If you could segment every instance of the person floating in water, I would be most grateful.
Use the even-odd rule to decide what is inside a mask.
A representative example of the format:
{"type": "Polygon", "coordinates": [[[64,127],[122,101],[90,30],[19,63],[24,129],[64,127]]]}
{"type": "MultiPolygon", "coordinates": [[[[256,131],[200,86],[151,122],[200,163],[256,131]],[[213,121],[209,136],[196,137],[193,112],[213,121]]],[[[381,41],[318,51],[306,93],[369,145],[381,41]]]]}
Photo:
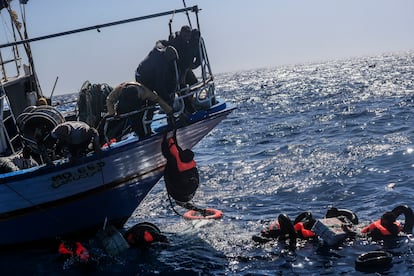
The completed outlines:
{"type": "Polygon", "coordinates": [[[385,237],[394,237],[398,236],[402,232],[408,234],[412,234],[412,230],[414,225],[414,214],[411,208],[405,205],[401,205],[394,208],[391,212],[386,212],[382,215],[380,219],[373,222],[369,225],[361,229],[361,233],[366,234],[374,239],[381,239],[385,237]],[[396,219],[403,213],[405,217],[404,225],[401,225],[396,219]]]}
{"type": "Polygon", "coordinates": [[[195,207],[190,201],[194,197],[195,193],[199,186],[199,175],[194,158],[194,153],[189,149],[184,150],[178,145],[176,137],[176,131],[174,131],[173,137],[167,138],[167,132],[165,135],[162,144],[162,152],[167,161],[164,172],[164,178],[168,194],[175,200],[178,205],[188,209],[197,211],[204,214],[206,210],[195,207]]]}
{"type": "MultiPolygon", "coordinates": [[[[344,209],[338,209],[333,207],[328,210],[324,219],[315,219],[310,212],[306,212],[302,213],[292,222],[286,214],[279,215],[278,220],[270,225],[269,227],[262,230],[260,234],[252,237],[253,241],[260,243],[268,242],[275,239],[284,240],[290,240],[289,244],[291,248],[295,248],[297,238],[308,239],[320,238],[329,245],[334,245],[348,238],[355,238],[357,234],[358,217],[351,211],[344,209]],[[334,228],[338,228],[338,224],[341,226],[339,230],[334,228]]],[[[412,230],[414,225],[414,215],[412,209],[405,205],[400,205],[389,212],[385,212],[380,219],[363,228],[359,231],[362,237],[367,236],[376,239],[382,239],[390,237],[396,237],[401,233],[412,234],[412,230]],[[403,226],[395,220],[404,213],[405,219],[403,226]]]]}

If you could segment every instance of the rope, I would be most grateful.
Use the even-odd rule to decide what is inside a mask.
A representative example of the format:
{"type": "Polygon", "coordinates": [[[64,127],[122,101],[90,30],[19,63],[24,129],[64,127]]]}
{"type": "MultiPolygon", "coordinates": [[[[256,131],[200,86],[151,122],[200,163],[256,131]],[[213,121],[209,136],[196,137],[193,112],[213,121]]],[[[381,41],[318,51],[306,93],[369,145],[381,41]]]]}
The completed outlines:
{"type": "Polygon", "coordinates": [[[184,215],[177,212],[179,211],[176,211],[173,205],[173,203],[171,199],[170,194],[167,192],[168,197],[170,204],[171,207],[174,212],[175,213],[179,216],[183,216],[184,215]]]}

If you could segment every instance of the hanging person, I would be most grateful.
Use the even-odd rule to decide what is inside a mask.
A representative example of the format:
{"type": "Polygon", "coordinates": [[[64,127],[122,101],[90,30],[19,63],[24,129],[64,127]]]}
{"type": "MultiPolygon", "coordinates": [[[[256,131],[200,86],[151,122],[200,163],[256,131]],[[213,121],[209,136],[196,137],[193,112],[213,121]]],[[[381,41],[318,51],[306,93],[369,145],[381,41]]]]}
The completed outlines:
{"type": "Polygon", "coordinates": [[[167,138],[167,132],[165,135],[162,144],[162,152],[167,161],[164,172],[164,178],[168,194],[175,200],[177,204],[187,209],[199,211],[203,213],[204,210],[198,208],[189,202],[194,196],[196,191],[199,186],[199,175],[194,158],[194,153],[189,149],[183,150],[177,143],[176,134],[174,130],[173,137],[167,138]]]}

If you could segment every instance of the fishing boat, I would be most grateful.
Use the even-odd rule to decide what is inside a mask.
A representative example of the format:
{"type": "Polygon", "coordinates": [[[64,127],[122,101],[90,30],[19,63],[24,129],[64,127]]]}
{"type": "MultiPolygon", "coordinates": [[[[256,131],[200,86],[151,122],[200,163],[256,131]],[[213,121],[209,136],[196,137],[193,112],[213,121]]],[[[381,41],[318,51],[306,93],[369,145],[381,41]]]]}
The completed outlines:
{"type": "MultiPolygon", "coordinates": [[[[124,133],[121,138],[115,141],[104,134],[105,142],[100,153],[91,152],[73,162],[66,156],[46,162],[39,154],[38,165],[25,169],[14,170],[0,174],[0,247],[48,240],[86,233],[95,233],[105,222],[121,228],[162,176],[166,161],[161,152],[161,145],[164,135],[170,135],[174,130],[182,148],[192,148],[230,113],[236,107],[219,99],[215,93],[214,80],[203,39],[200,36],[199,45],[201,65],[197,83],[178,90],[175,99],[177,106],[173,117],[178,118],[173,126],[158,106],[149,107],[154,113],[153,120],[143,122],[152,128],[148,136],[139,138],[133,131],[124,133]],[[196,104],[196,109],[183,120],[182,118],[184,97],[190,97],[196,104]]],[[[30,45],[39,40],[55,39],[56,37],[159,17],[186,13],[190,22],[189,13],[197,19],[197,27],[200,31],[198,20],[199,7],[195,6],[148,15],[39,37],[28,38],[24,18],[18,18],[11,6],[11,0],[2,0],[0,4],[1,11],[10,15],[11,27],[14,41],[0,44],[0,58],[2,73],[0,92],[0,157],[7,158],[21,153],[23,148],[28,147],[35,153],[40,147],[36,132],[39,128],[47,135],[54,127],[63,122],[76,119],[73,112],[65,113],[50,105],[36,105],[39,99],[44,98],[37,77],[30,45]],[[12,52],[12,58],[5,60],[6,51],[12,52]],[[15,75],[10,75],[11,66],[15,75]]],[[[104,130],[108,130],[111,121],[120,119],[109,116],[103,119],[104,130]]],[[[142,109],[126,114],[121,114],[124,118],[147,110],[142,109]]],[[[23,7],[28,2],[20,0],[19,4],[23,7]]]]}

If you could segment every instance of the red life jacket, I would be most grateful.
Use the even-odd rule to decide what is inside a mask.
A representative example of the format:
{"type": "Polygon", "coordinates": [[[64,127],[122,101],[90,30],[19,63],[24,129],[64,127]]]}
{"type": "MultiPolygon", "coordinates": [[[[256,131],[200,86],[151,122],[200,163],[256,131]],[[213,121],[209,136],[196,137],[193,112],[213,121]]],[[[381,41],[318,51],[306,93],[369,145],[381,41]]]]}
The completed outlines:
{"type": "MultiPolygon", "coordinates": [[[[380,219],[376,221],[365,227],[361,230],[361,233],[366,233],[371,232],[375,229],[378,229],[381,233],[382,235],[387,236],[392,235],[387,228],[385,228],[382,224],[381,226],[381,221],[380,219]]],[[[397,222],[394,222],[394,224],[398,226],[399,229],[401,229],[401,225],[397,222]]]]}
{"type": "Polygon", "coordinates": [[[76,242],[73,246],[72,244],[70,245],[64,243],[66,242],[63,242],[59,245],[58,252],[63,255],[68,255],[72,256],[75,254],[82,261],[88,261],[90,257],[90,255],[87,249],[79,242],[76,242]]]}
{"type": "Polygon", "coordinates": [[[88,251],[81,243],[77,242],[76,243],[76,254],[80,259],[82,261],[88,261],[90,257],[90,255],[88,251]]]}
{"type": "Polygon", "coordinates": [[[173,138],[169,138],[168,143],[169,148],[170,152],[176,160],[179,172],[183,172],[191,169],[196,167],[196,163],[193,159],[189,162],[183,162],[180,157],[178,149],[173,138]]]}
{"type": "Polygon", "coordinates": [[[294,228],[296,232],[301,234],[304,238],[310,238],[316,236],[316,234],[310,230],[304,228],[303,222],[299,222],[294,225],[294,228]]]}
{"type": "MultiPolygon", "coordinates": [[[[294,225],[294,230],[298,233],[302,233],[300,234],[304,237],[302,238],[308,238],[315,237],[316,235],[315,233],[310,230],[304,228],[303,222],[299,222],[294,225]]],[[[277,221],[272,224],[271,224],[267,230],[265,230],[265,232],[274,230],[275,231],[281,228],[278,222],[277,221]]]]}
{"type": "Polygon", "coordinates": [[[62,242],[59,246],[58,251],[60,254],[65,255],[73,255],[73,251],[71,249],[67,248],[64,242],[62,242]]]}

